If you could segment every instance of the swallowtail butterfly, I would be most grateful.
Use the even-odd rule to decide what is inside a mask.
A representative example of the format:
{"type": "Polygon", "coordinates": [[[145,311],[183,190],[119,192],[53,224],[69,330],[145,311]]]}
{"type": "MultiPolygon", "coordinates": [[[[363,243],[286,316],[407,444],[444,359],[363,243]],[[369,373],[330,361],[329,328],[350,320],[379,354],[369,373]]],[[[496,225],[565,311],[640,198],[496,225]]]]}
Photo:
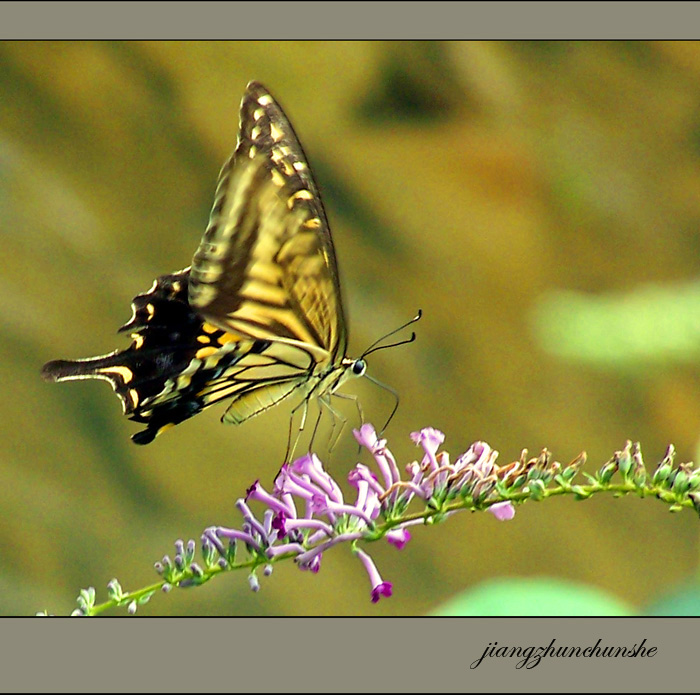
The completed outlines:
{"type": "Polygon", "coordinates": [[[358,360],[346,356],[347,334],[335,252],[323,206],[299,141],[278,103],[260,83],[252,82],[247,86],[240,108],[240,124],[236,149],[221,170],[210,221],[189,268],[157,278],[150,290],[132,299],[133,317],[118,330],[131,335],[131,347],[104,356],[72,361],[59,360],[46,363],[41,374],[48,381],[94,378],[107,380],[121,400],[125,415],[146,427],[131,437],[136,444],[150,444],[158,434],[222,400],[230,401],[222,421],[239,424],[289,398],[304,409],[313,396],[332,411],[330,398],[346,379],[365,375],[365,358],[377,342],[358,360]]]}

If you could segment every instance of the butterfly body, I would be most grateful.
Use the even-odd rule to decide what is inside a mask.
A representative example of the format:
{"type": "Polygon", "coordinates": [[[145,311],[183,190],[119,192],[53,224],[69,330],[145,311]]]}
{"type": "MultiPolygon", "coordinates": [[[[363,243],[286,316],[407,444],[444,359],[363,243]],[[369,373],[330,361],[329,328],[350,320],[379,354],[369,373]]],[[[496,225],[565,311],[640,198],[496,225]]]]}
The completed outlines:
{"type": "Polygon", "coordinates": [[[91,378],[106,379],[120,397],[125,415],[147,427],[131,437],[138,444],[147,444],[162,432],[222,400],[230,401],[222,420],[237,425],[289,398],[295,409],[316,397],[323,406],[347,379],[365,374],[365,360],[345,357],[347,335],[335,253],[325,213],[301,146],[281,108],[261,84],[250,82],[241,103],[238,145],[221,170],[209,224],[189,268],[158,278],[149,291],[136,296],[132,302],[133,317],[120,329],[132,337],[131,347],[104,356],[80,360],[56,360],[45,365],[41,376],[52,381],[91,378]]]}

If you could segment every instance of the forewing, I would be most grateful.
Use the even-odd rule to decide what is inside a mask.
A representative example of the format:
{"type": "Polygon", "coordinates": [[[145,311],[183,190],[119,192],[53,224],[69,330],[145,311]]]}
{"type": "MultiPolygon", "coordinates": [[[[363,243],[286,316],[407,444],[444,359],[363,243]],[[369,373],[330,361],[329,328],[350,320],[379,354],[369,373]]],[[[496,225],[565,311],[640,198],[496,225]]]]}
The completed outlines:
{"type": "Polygon", "coordinates": [[[269,93],[259,83],[250,83],[242,102],[239,140],[236,150],[222,170],[210,222],[193,260],[189,288],[189,302],[213,323],[256,339],[289,341],[309,346],[319,362],[345,355],[346,331],[334,248],[323,208],[302,149],[286,117],[269,93]]]}

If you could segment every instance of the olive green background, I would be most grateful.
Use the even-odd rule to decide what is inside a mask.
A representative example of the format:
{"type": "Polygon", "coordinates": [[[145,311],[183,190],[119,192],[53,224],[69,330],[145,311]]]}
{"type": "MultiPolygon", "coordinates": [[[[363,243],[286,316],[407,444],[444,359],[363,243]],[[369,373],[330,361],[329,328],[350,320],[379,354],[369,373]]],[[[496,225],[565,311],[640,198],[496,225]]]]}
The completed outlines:
{"type": "MultiPolygon", "coordinates": [[[[2,272],[0,303],[1,452],[0,457],[0,613],[7,615],[71,612],[79,587],[96,586],[99,601],[113,576],[128,590],[154,582],[153,562],[172,550],[175,538],[197,538],[207,525],[237,525],[236,500],[256,478],[269,488],[286,444],[289,411],[284,407],[237,428],[218,423],[225,406],[216,406],[140,448],[128,440],[139,427],[126,419],[107,385],[93,382],[43,383],[38,370],[49,359],[93,356],[129,345],[115,330],[130,317],[129,301],[159,275],[188,266],[208,218],[219,168],[235,144],[239,101],[248,80],[261,80],[280,101],[303,143],[326,204],[341,268],[353,355],[423,308],[415,344],[372,355],[369,372],[401,393],[401,405],[385,436],[399,463],[420,456],[407,435],[425,425],[442,429],[453,460],[478,438],[500,451],[499,463],[546,446],[565,464],[585,448],[592,471],[629,439],[639,440],[650,469],[673,441],[682,460],[696,459],[700,424],[700,390],[697,283],[700,210],[700,45],[696,43],[400,42],[8,42],[0,44],[0,221],[2,272]]],[[[367,547],[395,595],[373,606],[365,571],[345,547],[326,553],[318,576],[281,562],[253,595],[243,573],[229,573],[198,589],[158,596],[139,612],[151,615],[417,615],[435,610],[462,591],[541,577],[563,580],[571,593],[593,589],[640,612],[697,572],[699,519],[689,510],[672,516],[659,501],[600,497],[581,503],[563,497],[521,507],[512,522],[499,523],[489,514],[460,514],[435,527],[417,528],[403,552],[381,542],[367,547]]],[[[359,457],[348,429],[330,455],[321,436],[315,450],[341,480],[359,457]]],[[[366,382],[355,382],[367,419],[380,427],[393,406],[390,396],[366,382]]],[[[530,613],[547,614],[547,599],[539,596],[530,613]]]]}

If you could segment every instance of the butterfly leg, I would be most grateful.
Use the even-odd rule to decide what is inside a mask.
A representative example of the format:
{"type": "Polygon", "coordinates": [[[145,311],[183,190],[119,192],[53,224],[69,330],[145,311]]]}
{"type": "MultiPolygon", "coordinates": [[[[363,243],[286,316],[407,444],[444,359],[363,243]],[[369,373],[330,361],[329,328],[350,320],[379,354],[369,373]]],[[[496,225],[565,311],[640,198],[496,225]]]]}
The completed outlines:
{"type": "MultiPolygon", "coordinates": [[[[336,392],[331,395],[336,397],[354,401],[356,407],[358,412],[359,418],[359,423],[361,427],[365,422],[364,414],[361,405],[360,401],[358,396],[353,394],[345,394],[336,392]]],[[[358,444],[358,452],[361,451],[362,446],[358,444]]],[[[343,427],[345,426],[346,422],[343,422],[343,427]]],[[[340,432],[338,438],[338,440],[340,436],[340,432]]],[[[342,433],[342,427],[341,430],[342,433]]]]}
{"type": "Polygon", "coordinates": [[[321,407],[325,407],[330,413],[332,417],[332,425],[328,440],[328,448],[329,454],[334,449],[347,423],[347,418],[334,408],[331,404],[330,397],[318,398],[321,407]],[[339,420],[341,424],[336,436],[333,436],[339,420]]]}
{"type": "Polygon", "coordinates": [[[293,456],[299,441],[301,434],[305,427],[308,410],[308,398],[304,398],[301,402],[292,409],[290,416],[289,424],[288,441],[284,461],[289,462],[293,456]],[[297,434],[292,445],[292,439],[293,423],[294,417],[298,409],[303,406],[303,410],[297,434]]]}
{"type": "Polygon", "coordinates": [[[359,415],[360,426],[364,424],[365,421],[363,412],[360,401],[358,396],[353,394],[345,394],[336,392],[332,394],[335,398],[336,397],[354,401],[359,415]]]}
{"type": "Polygon", "coordinates": [[[322,414],[322,409],[323,408],[319,407],[319,411],[312,433],[311,439],[309,445],[309,451],[313,447],[313,443],[319,426],[322,414]]]}

